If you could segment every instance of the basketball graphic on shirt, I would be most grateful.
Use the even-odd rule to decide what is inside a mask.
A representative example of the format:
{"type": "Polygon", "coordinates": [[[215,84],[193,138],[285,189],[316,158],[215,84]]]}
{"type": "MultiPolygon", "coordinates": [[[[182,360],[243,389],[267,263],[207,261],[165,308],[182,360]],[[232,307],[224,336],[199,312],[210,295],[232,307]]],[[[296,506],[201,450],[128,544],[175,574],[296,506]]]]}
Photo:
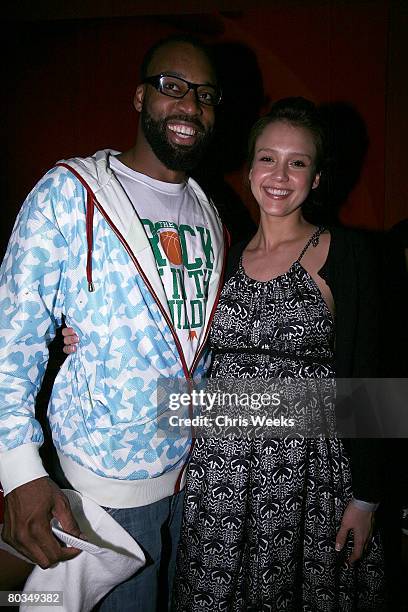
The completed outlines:
{"type": "Polygon", "coordinates": [[[160,242],[162,246],[164,252],[170,262],[174,265],[182,265],[182,254],[180,242],[178,233],[172,230],[164,230],[159,233],[160,242]]]}

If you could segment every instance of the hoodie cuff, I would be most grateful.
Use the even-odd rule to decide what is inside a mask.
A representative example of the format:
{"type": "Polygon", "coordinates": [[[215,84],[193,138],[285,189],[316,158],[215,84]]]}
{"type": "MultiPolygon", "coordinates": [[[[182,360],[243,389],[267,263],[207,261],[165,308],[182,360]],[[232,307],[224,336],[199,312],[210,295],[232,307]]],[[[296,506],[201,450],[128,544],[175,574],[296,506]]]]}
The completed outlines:
{"type": "Polygon", "coordinates": [[[18,487],[26,483],[39,478],[49,476],[44,468],[39,453],[39,445],[35,443],[28,443],[0,453],[0,481],[5,496],[18,487]]]}

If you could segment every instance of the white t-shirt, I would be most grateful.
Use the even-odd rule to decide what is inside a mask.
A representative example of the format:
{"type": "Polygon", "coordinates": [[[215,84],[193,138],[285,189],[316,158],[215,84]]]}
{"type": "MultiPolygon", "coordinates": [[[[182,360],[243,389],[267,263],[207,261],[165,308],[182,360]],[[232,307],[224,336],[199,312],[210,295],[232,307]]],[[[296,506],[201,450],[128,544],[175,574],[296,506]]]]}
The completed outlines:
{"type": "Polygon", "coordinates": [[[191,365],[203,331],[208,293],[208,287],[214,264],[213,240],[209,229],[206,224],[201,205],[193,189],[185,182],[178,184],[159,181],[130,169],[115,157],[110,156],[110,165],[131,201],[144,227],[155,257],[157,268],[161,278],[176,331],[182,346],[187,365],[191,365]]]}

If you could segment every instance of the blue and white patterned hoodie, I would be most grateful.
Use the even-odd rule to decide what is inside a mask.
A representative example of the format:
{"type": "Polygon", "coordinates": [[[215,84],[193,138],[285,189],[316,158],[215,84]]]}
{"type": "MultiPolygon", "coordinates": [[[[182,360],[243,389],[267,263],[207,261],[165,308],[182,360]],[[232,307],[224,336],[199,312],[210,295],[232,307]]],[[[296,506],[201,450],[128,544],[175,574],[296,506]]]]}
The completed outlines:
{"type": "Polygon", "coordinates": [[[189,452],[190,440],[157,435],[157,378],[201,379],[209,359],[205,343],[220,290],[225,259],[225,242],[218,214],[198,185],[190,178],[190,184],[198,198],[214,244],[214,267],[209,286],[204,333],[191,368],[187,367],[171,318],[164,290],[146,233],[121,185],[108,166],[109,151],[100,151],[92,157],[72,160],[57,165],[44,176],[28,196],[18,216],[0,273],[0,313],[2,333],[0,340],[0,479],[6,494],[21,484],[46,475],[38,453],[43,437],[41,427],[34,417],[34,402],[44,374],[48,357],[48,346],[64,316],[68,326],[74,327],[80,338],[79,350],[66,359],[56,378],[49,407],[49,419],[54,441],[64,472],[74,488],[104,506],[129,507],[149,504],[174,492],[189,452]]]}

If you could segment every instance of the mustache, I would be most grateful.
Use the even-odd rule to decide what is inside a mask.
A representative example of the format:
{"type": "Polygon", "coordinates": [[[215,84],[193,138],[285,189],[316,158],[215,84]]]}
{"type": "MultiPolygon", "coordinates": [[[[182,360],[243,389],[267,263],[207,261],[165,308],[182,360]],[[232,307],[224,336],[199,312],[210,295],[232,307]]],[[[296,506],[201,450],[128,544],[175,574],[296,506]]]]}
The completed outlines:
{"type": "Polygon", "coordinates": [[[200,132],[206,132],[206,130],[203,124],[199,118],[195,116],[187,115],[173,115],[165,118],[164,123],[166,124],[170,121],[182,121],[187,122],[194,125],[196,127],[197,127],[200,132]]]}

